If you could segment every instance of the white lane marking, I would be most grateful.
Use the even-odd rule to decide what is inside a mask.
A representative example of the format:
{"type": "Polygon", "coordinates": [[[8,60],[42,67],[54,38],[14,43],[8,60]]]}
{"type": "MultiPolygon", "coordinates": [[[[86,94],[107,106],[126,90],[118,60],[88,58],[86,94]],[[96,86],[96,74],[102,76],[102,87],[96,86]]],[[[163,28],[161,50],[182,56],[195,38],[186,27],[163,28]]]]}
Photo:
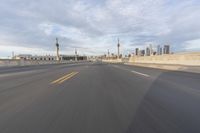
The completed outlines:
{"type": "Polygon", "coordinates": [[[28,74],[35,73],[39,73],[45,70],[31,70],[29,71],[15,72],[10,73],[0,74],[0,78],[4,77],[15,76],[28,74]]]}
{"type": "Polygon", "coordinates": [[[113,65],[113,67],[120,68],[119,66],[113,65]]]}
{"type": "Polygon", "coordinates": [[[150,75],[142,73],[135,71],[132,70],[131,72],[134,73],[147,77],[150,77],[150,75]]]}
{"type": "MultiPolygon", "coordinates": [[[[150,77],[150,75],[142,73],[132,70],[131,72],[142,76],[149,77],[150,77]]],[[[123,70],[130,71],[129,69],[122,68],[118,66],[114,65],[112,65],[113,67],[118,68],[123,70]]]]}
{"type": "Polygon", "coordinates": [[[82,65],[87,65],[89,63],[76,63],[74,64],[64,64],[68,66],[69,66],[82,65]]]}

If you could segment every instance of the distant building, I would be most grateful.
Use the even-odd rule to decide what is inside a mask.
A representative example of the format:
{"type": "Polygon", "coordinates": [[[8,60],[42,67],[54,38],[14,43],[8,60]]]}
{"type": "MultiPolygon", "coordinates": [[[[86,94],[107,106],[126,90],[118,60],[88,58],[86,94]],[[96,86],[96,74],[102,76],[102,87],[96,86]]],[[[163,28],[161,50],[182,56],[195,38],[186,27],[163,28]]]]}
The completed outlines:
{"type": "Polygon", "coordinates": [[[161,46],[160,51],[160,55],[162,55],[163,54],[163,50],[161,46]]]}
{"type": "MultiPolygon", "coordinates": [[[[13,58],[16,59],[30,60],[43,61],[53,61],[57,60],[57,56],[52,56],[48,55],[44,56],[39,56],[35,55],[37,56],[28,55],[22,54],[24,55],[19,54],[21,55],[17,55],[13,58]]],[[[64,60],[68,61],[67,60],[71,61],[72,59],[72,61],[77,59],[78,60],[87,60],[87,56],[79,56],[78,54],[76,58],[74,55],[60,55],[59,57],[60,59],[58,60],[64,60]]]]}
{"type": "Polygon", "coordinates": [[[26,54],[28,55],[24,54],[22,54],[14,56],[14,59],[18,59],[29,60],[56,60],[56,56],[52,56],[48,55],[44,56],[34,56],[30,55],[26,54]]]}
{"type": "Polygon", "coordinates": [[[151,55],[150,50],[150,48],[148,46],[146,49],[146,56],[150,56],[151,55]]]}
{"type": "Polygon", "coordinates": [[[151,43],[149,46],[150,51],[150,55],[154,55],[153,54],[154,50],[153,52],[153,47],[151,43]]]}
{"type": "Polygon", "coordinates": [[[162,55],[163,54],[163,50],[162,46],[158,45],[157,48],[157,53],[156,51],[157,55],[162,55]]]}
{"type": "Polygon", "coordinates": [[[144,56],[145,54],[145,50],[140,50],[140,56],[144,56]]]}
{"type": "Polygon", "coordinates": [[[21,54],[13,56],[13,59],[22,59],[27,60],[31,59],[32,55],[28,54],[21,54]]]}
{"type": "Polygon", "coordinates": [[[163,52],[163,54],[170,54],[170,45],[164,45],[163,52]]]}
{"type": "Polygon", "coordinates": [[[158,45],[157,48],[157,55],[160,55],[160,45],[158,45]]]}
{"type": "Polygon", "coordinates": [[[136,48],[135,51],[135,55],[138,56],[139,54],[139,48],[136,48]]]}

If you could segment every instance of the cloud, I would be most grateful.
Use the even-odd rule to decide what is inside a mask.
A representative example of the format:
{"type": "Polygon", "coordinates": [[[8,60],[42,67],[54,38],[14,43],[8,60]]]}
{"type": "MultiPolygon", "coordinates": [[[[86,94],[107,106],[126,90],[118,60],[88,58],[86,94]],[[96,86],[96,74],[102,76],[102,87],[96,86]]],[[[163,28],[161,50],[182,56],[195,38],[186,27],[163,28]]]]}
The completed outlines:
{"type": "Polygon", "coordinates": [[[197,0],[144,0],[90,0],[83,1],[79,0],[28,0],[30,1],[22,0],[2,0],[0,7],[0,46],[5,48],[8,47],[7,52],[0,56],[4,56],[11,53],[11,51],[19,51],[23,53],[28,52],[25,50],[20,50],[15,47],[20,47],[34,49],[41,48],[39,55],[49,51],[50,54],[55,48],[55,38],[58,37],[61,45],[62,51],[65,53],[73,53],[75,48],[78,48],[80,53],[85,54],[101,54],[106,53],[107,49],[114,53],[116,49],[117,38],[120,37],[124,53],[134,51],[134,47],[143,47],[150,42],[154,44],[171,44],[174,51],[179,51],[188,50],[189,46],[191,51],[196,49],[198,47],[198,43],[190,43],[194,40],[200,40],[200,2],[197,0]]]}
{"type": "Polygon", "coordinates": [[[200,39],[196,39],[198,40],[193,40],[185,42],[184,45],[183,49],[188,50],[186,51],[196,50],[194,51],[199,51],[200,49],[200,39]]]}

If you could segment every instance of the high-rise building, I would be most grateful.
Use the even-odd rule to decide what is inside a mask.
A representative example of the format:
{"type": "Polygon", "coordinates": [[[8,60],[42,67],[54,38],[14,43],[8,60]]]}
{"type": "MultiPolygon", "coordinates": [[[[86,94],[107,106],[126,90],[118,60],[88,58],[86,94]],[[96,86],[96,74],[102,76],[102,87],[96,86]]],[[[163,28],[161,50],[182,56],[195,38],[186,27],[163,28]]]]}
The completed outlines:
{"type": "Polygon", "coordinates": [[[150,56],[151,52],[150,54],[150,48],[148,46],[146,49],[146,56],[150,56]]]}
{"type": "Polygon", "coordinates": [[[165,54],[170,54],[170,45],[164,45],[163,52],[165,54]]]}
{"type": "Polygon", "coordinates": [[[145,54],[145,50],[141,50],[140,52],[140,56],[144,56],[145,54]]]}
{"type": "Polygon", "coordinates": [[[139,48],[136,48],[135,51],[135,55],[138,56],[139,54],[139,48]]]}
{"type": "Polygon", "coordinates": [[[157,48],[157,55],[160,55],[160,45],[158,45],[157,48]]]}
{"type": "Polygon", "coordinates": [[[154,50],[153,52],[153,47],[151,43],[149,46],[150,51],[150,55],[154,55],[153,54],[154,50]]]}
{"type": "Polygon", "coordinates": [[[163,50],[161,46],[160,48],[160,55],[162,55],[163,54],[163,50]]]}

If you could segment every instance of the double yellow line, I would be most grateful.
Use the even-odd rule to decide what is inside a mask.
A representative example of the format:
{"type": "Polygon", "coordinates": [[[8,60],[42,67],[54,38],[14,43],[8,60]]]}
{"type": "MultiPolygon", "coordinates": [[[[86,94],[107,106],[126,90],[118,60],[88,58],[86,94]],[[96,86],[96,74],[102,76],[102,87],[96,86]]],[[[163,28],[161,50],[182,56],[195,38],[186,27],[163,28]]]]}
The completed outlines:
{"type": "Polygon", "coordinates": [[[51,84],[60,84],[71,78],[77,74],[79,73],[77,72],[72,72],[58,79],[51,82],[51,84]]]}

